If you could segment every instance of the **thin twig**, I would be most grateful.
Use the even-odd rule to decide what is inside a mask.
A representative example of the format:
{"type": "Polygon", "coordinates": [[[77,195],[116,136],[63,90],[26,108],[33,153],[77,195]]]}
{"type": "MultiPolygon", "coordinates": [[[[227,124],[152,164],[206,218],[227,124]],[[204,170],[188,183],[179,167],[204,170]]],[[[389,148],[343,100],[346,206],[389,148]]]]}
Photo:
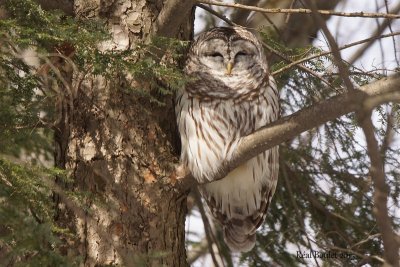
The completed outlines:
{"type": "Polygon", "coordinates": [[[263,13],[262,14],[263,16],[267,21],[273,28],[278,35],[280,39],[282,35],[282,34],[278,27],[275,24],[268,16],[267,14],[263,13]]]}
{"type": "Polygon", "coordinates": [[[195,5],[205,10],[215,16],[227,23],[228,25],[233,26],[237,26],[237,24],[236,24],[229,19],[225,16],[224,15],[219,13],[211,8],[205,5],[201,4],[197,4],[195,5]]]}
{"type": "MultiPolygon", "coordinates": [[[[300,64],[319,57],[328,55],[332,53],[332,51],[324,51],[296,61],[295,61],[271,73],[274,76],[300,64]]],[[[375,36],[368,38],[339,47],[339,50],[343,50],[360,44],[383,38],[385,38],[393,36],[400,35],[400,32],[396,32],[388,34],[387,34],[376,36],[375,36]]]]}
{"type": "MultiPolygon", "coordinates": [[[[286,14],[286,16],[284,24],[284,28],[286,28],[289,22],[289,21],[291,14],[287,13],[289,14],[286,14]]],[[[290,5],[289,9],[293,9],[294,6],[297,0],[292,0],[291,4],[290,5]]]]}
{"type": "Polygon", "coordinates": [[[385,160],[387,151],[389,149],[390,145],[393,140],[394,131],[394,127],[395,109],[392,107],[390,111],[388,109],[387,114],[386,122],[387,122],[385,134],[383,139],[380,152],[382,156],[383,160],[385,160]]]}
{"type": "Polygon", "coordinates": [[[334,61],[339,70],[340,76],[348,91],[354,89],[354,86],[350,79],[349,69],[343,61],[340,52],[339,48],[333,36],[327,26],[325,21],[322,17],[318,12],[316,3],[310,0],[306,0],[306,2],[311,8],[312,12],[312,16],[314,20],[318,25],[323,32],[327,40],[332,52],[334,61]]]}
{"type": "MultiPolygon", "coordinates": [[[[397,56],[397,48],[396,41],[394,37],[392,37],[393,46],[394,52],[394,56],[398,67],[399,65],[400,67],[400,63],[399,60],[397,56]]],[[[388,1],[387,0],[383,1],[385,2],[385,6],[387,14],[388,13],[390,13],[388,5],[388,1]]],[[[388,27],[390,31],[390,33],[393,33],[392,25],[390,24],[389,23],[388,27]]],[[[395,13],[399,13],[397,12],[392,12],[395,13]]]]}
{"type": "MultiPolygon", "coordinates": [[[[251,11],[247,10],[239,9],[234,13],[232,14],[231,19],[238,24],[243,26],[247,26],[246,23],[248,20],[251,11]]],[[[241,1],[243,5],[252,6],[256,6],[259,4],[260,0],[243,0],[241,1]]]]}
{"type": "MultiPolygon", "coordinates": [[[[360,49],[356,51],[356,53],[352,55],[348,61],[351,64],[353,64],[357,59],[361,57],[366,50],[374,43],[375,39],[371,39],[363,45],[360,49]]],[[[376,28],[372,35],[373,36],[378,36],[382,34],[389,25],[390,27],[392,20],[388,18],[384,20],[380,26],[376,28]]],[[[400,3],[399,3],[393,8],[392,12],[394,13],[396,13],[400,12],[400,3]]],[[[394,36],[395,34],[391,35],[394,36]]]]}
{"type": "MultiPolygon", "coordinates": [[[[211,5],[236,8],[247,10],[265,13],[275,13],[298,14],[311,14],[313,10],[309,9],[286,9],[276,8],[268,9],[234,3],[228,3],[216,1],[202,0],[198,0],[197,2],[211,5]]],[[[317,13],[321,15],[337,16],[348,17],[352,17],[375,18],[381,18],[400,19],[400,15],[394,14],[380,13],[356,12],[339,12],[331,10],[317,10],[317,13]]]]}
{"type": "Polygon", "coordinates": [[[381,234],[379,233],[371,235],[370,235],[366,238],[358,242],[350,247],[350,249],[354,248],[363,244],[367,242],[368,242],[368,241],[381,236],[381,234]]]}
{"type": "Polygon", "coordinates": [[[215,237],[213,237],[212,232],[206,213],[204,209],[203,203],[202,203],[200,194],[197,188],[196,187],[193,191],[195,200],[196,200],[201,216],[203,221],[205,234],[207,241],[208,245],[208,249],[212,258],[215,267],[219,266],[216,256],[212,247],[215,237]]]}
{"type": "MultiPolygon", "coordinates": [[[[309,73],[322,81],[330,87],[332,87],[332,85],[325,79],[320,75],[314,71],[302,65],[296,65],[296,67],[308,73],[309,73]]],[[[282,59],[288,62],[293,62],[292,60],[287,57],[282,53],[278,51],[264,42],[262,42],[263,46],[273,53],[278,56],[282,59]]]]}

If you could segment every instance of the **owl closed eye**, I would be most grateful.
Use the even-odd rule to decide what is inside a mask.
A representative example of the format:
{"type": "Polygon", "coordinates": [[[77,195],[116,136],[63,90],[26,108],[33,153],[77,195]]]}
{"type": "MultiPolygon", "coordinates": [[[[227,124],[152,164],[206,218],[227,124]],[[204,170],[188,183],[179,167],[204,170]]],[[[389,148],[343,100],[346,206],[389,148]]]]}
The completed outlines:
{"type": "Polygon", "coordinates": [[[208,72],[213,72],[214,75],[219,73],[222,74],[227,73],[234,75],[246,71],[255,64],[263,65],[263,54],[260,52],[255,43],[247,39],[231,40],[221,37],[212,38],[205,41],[200,45],[195,53],[197,54],[199,61],[208,72]]]}

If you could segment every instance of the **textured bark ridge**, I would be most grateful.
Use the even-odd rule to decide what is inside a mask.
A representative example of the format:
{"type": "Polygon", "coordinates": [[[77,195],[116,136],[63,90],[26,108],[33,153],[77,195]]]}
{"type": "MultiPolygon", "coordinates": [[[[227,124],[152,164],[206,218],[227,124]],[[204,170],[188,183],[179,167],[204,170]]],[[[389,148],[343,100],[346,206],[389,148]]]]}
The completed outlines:
{"type": "MultiPolygon", "coordinates": [[[[73,174],[75,190],[84,192],[81,210],[68,208],[69,212],[60,209],[59,222],[77,232],[77,246],[79,251],[68,253],[77,253],[82,257],[85,266],[99,266],[113,264],[124,266],[187,266],[185,253],[184,230],[186,210],[186,193],[179,190],[165,179],[171,172],[170,165],[177,160],[171,144],[175,134],[174,130],[175,124],[172,98],[166,101],[166,107],[153,106],[147,99],[138,96],[128,90],[124,90],[129,81],[124,77],[110,81],[100,76],[88,76],[77,88],[73,101],[73,106],[68,109],[68,118],[56,136],[56,142],[59,148],[56,154],[57,166],[63,166],[73,174]],[[64,216],[68,213],[74,216],[64,216]]],[[[101,17],[107,21],[114,40],[100,45],[104,49],[130,49],[136,41],[148,39],[159,13],[163,7],[163,1],[126,0],[98,1],[75,0],[74,7],[76,17],[101,17]]],[[[175,37],[188,40],[191,33],[191,21],[188,14],[175,37]]]]}

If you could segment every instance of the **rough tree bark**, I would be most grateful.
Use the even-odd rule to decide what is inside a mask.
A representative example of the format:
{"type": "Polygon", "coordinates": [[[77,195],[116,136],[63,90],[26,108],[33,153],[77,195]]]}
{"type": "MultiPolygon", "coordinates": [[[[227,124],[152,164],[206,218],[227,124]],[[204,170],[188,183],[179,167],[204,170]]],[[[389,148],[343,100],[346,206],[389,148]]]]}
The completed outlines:
{"type": "MultiPolygon", "coordinates": [[[[172,97],[166,101],[166,106],[161,108],[152,104],[146,99],[124,89],[129,84],[140,83],[141,87],[151,90],[144,81],[132,81],[121,75],[118,79],[107,80],[100,76],[86,76],[82,83],[76,84],[78,80],[70,77],[71,88],[77,87],[77,92],[70,91],[65,97],[59,111],[63,116],[55,134],[56,148],[56,165],[68,169],[74,180],[72,191],[86,192],[81,201],[84,208],[83,212],[79,212],[59,202],[58,221],[77,234],[76,240],[68,240],[69,244],[66,253],[79,254],[82,258],[85,266],[98,266],[114,264],[125,266],[187,266],[184,237],[186,209],[186,192],[178,189],[165,178],[171,173],[171,163],[178,161],[172,143],[176,137],[172,97]],[[69,99],[74,103],[71,107],[69,99]]],[[[191,37],[193,18],[191,14],[192,1],[182,4],[178,1],[112,0],[114,1],[74,0],[74,13],[76,17],[101,18],[107,22],[113,41],[101,45],[106,49],[132,49],[137,41],[148,41],[152,34],[157,34],[187,40],[191,37]]]]}

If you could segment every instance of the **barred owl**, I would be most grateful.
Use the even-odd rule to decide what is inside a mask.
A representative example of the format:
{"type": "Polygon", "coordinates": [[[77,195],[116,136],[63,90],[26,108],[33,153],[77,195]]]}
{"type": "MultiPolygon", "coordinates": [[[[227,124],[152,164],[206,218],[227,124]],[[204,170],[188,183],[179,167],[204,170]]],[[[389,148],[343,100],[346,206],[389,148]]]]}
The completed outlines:
{"type": "Polygon", "coordinates": [[[259,41],[251,32],[239,27],[220,27],[201,34],[191,46],[185,68],[185,72],[188,77],[188,84],[178,92],[176,100],[176,112],[182,147],[181,163],[189,169],[199,184],[199,189],[213,216],[222,224],[225,242],[232,251],[249,251],[255,246],[255,231],[264,220],[268,206],[275,191],[278,173],[278,147],[272,148],[249,160],[232,171],[221,180],[212,181],[224,161],[229,160],[240,143],[241,138],[277,119],[279,112],[278,93],[275,82],[269,73],[262,47],[259,41]]]}

